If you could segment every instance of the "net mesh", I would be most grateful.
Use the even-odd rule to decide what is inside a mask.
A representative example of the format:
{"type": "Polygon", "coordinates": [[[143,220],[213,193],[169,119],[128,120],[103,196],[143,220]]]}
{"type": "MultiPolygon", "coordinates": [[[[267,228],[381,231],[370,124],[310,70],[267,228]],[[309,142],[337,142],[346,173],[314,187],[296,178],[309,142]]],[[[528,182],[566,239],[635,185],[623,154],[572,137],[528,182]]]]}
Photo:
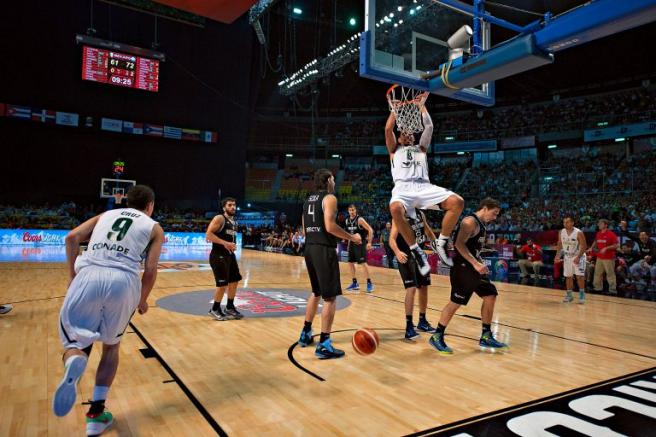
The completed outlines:
{"type": "Polygon", "coordinates": [[[387,95],[390,111],[395,114],[396,122],[399,131],[406,134],[412,134],[422,132],[424,128],[422,121],[421,109],[425,100],[422,97],[423,92],[418,90],[395,85],[388,90],[387,95]]]}

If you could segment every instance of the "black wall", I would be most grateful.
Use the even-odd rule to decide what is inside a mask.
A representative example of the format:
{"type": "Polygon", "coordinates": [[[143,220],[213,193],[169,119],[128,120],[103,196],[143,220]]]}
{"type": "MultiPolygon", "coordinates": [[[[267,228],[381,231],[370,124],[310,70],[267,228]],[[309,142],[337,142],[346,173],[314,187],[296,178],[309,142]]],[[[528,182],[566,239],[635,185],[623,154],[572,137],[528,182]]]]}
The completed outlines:
{"type": "MultiPolygon", "coordinates": [[[[243,197],[246,145],[254,101],[259,87],[259,72],[251,67],[259,65],[253,32],[245,17],[230,25],[208,21],[204,29],[159,18],[157,22],[158,50],[167,54],[167,61],[160,64],[160,92],[153,93],[81,81],[81,46],[75,45],[75,33],[84,33],[90,25],[90,0],[73,0],[50,2],[26,1],[14,3],[0,15],[0,28],[4,37],[0,49],[0,102],[73,112],[94,117],[94,129],[47,126],[39,123],[0,118],[0,149],[5,157],[0,186],[0,202],[32,202],[97,199],[101,177],[111,177],[111,162],[119,157],[126,162],[125,178],[152,185],[160,200],[171,206],[212,208],[216,206],[217,193],[220,188],[223,194],[243,197]],[[108,133],[97,130],[101,116],[126,120],[218,131],[219,144],[211,144],[108,133]]],[[[97,1],[93,1],[93,26],[97,31],[96,37],[147,48],[155,39],[155,17],[97,1]]]]}

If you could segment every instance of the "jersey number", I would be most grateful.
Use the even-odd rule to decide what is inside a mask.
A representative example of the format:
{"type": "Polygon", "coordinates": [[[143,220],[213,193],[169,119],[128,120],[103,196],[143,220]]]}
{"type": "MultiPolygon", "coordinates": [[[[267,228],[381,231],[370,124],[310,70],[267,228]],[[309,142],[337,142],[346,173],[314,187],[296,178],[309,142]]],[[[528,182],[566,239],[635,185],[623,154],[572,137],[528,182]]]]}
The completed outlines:
{"type": "Polygon", "coordinates": [[[315,211],[314,204],[309,204],[308,206],[308,210],[307,214],[312,216],[312,220],[314,224],[315,222],[315,211]]]}
{"type": "Polygon", "coordinates": [[[111,226],[112,231],[108,232],[107,239],[111,241],[121,241],[125,236],[133,221],[132,219],[123,217],[117,219],[111,226]]]}

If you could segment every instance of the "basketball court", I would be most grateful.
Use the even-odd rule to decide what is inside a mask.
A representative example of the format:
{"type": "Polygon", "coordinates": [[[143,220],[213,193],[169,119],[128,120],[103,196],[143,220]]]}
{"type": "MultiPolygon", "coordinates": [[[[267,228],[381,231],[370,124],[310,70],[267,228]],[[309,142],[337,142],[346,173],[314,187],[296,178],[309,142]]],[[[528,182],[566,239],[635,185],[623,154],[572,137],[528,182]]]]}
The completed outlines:
{"type": "MultiPolygon", "coordinates": [[[[121,347],[121,362],[109,405],[117,420],[107,435],[400,435],[435,432],[456,435],[461,426],[476,426],[475,417],[513,408],[511,417],[526,415],[535,401],[574,391],[580,399],[599,384],[639,372],[642,384],[654,384],[656,357],[651,340],[656,336],[655,303],[591,295],[585,305],[563,305],[561,291],[497,283],[500,292],[493,328],[499,339],[510,344],[509,352],[493,354],[479,351],[479,298],[474,298],[453,320],[448,335],[455,354],[441,357],[428,343],[429,333],[412,343],[403,340],[403,293],[396,270],[371,267],[377,279],[375,294],[344,294],[338,305],[333,340],[348,352],[343,360],[317,361],[311,348],[298,348],[296,341],[302,325],[303,297],[310,294],[302,258],[244,250],[241,257],[243,279],[236,302],[246,317],[240,321],[217,322],[203,314],[208,302],[193,296],[209,297],[214,286],[211,271],[196,271],[190,261],[186,270],[161,272],[150,299],[152,309],[145,317],[134,316],[121,347]],[[371,356],[359,356],[349,345],[354,330],[372,326],[381,336],[380,348],[371,356]],[[174,301],[178,310],[166,309],[174,301]]],[[[3,337],[1,381],[3,419],[0,426],[1,435],[68,435],[81,427],[93,384],[91,371],[80,382],[78,403],[67,417],[60,419],[50,415],[51,397],[61,373],[57,318],[68,281],[63,263],[2,263],[0,301],[15,303],[20,309],[0,319],[0,327],[13,335],[3,337]]],[[[447,277],[432,275],[427,319],[435,322],[450,293],[447,277]]],[[[620,408],[612,409],[624,435],[649,435],[649,428],[635,428],[649,418],[620,408]]],[[[342,283],[348,282],[346,265],[341,264],[342,283]]],[[[609,389],[624,385],[621,379],[604,386],[609,389]]],[[[92,351],[90,365],[97,363],[99,350],[92,351]]],[[[494,432],[504,436],[504,428],[497,424],[494,432]]],[[[553,409],[547,401],[540,410],[553,409]]],[[[480,418],[485,427],[489,418],[480,418]]]]}

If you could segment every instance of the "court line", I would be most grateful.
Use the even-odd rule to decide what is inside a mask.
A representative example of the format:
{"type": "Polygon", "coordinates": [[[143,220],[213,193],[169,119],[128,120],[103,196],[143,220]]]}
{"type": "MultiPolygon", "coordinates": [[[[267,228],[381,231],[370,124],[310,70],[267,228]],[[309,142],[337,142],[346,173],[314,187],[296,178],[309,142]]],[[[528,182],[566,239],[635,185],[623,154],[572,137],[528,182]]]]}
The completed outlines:
{"type": "MultiPolygon", "coordinates": [[[[525,328],[499,322],[493,322],[491,323],[498,325],[524,331],[531,332],[541,335],[562,339],[568,341],[584,344],[610,350],[642,357],[654,360],[656,360],[656,356],[651,356],[627,350],[620,349],[576,339],[560,336],[559,335],[546,332],[538,331],[532,328],[525,328]]],[[[374,295],[370,295],[371,297],[404,304],[405,302],[398,300],[374,295]]],[[[480,317],[456,313],[455,316],[466,318],[468,319],[481,320],[480,317]]],[[[434,311],[441,312],[443,311],[429,306],[426,308],[434,311]]]]}
{"type": "Polygon", "coordinates": [[[198,399],[184,383],[144,336],[132,322],[129,322],[130,326],[140,339],[144,345],[152,351],[154,357],[167,372],[176,383],[198,411],[219,436],[227,437],[228,435],[221,427],[198,399]]]}
{"type": "Polygon", "coordinates": [[[524,409],[530,407],[578,393],[616,383],[638,376],[651,373],[656,370],[656,367],[650,368],[591,384],[531,401],[497,410],[461,420],[405,435],[404,437],[416,437],[444,431],[463,425],[467,425],[475,423],[485,419],[492,418],[506,413],[524,409]]]}

